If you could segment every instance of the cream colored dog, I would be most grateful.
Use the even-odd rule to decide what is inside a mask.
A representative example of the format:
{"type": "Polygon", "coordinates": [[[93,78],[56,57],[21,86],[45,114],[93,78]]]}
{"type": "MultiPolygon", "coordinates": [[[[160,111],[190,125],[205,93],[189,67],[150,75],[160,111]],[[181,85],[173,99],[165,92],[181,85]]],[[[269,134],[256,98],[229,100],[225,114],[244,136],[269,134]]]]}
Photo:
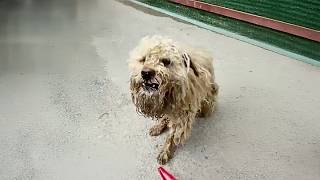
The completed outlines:
{"type": "Polygon", "coordinates": [[[158,123],[150,129],[150,135],[155,136],[160,135],[168,126],[169,130],[169,134],[157,159],[160,164],[166,164],[173,156],[175,149],[179,144],[183,144],[190,135],[193,123],[198,115],[202,117],[210,115],[214,111],[216,103],[216,98],[218,91],[218,87],[215,82],[212,58],[207,52],[199,49],[194,49],[175,42],[170,39],[159,36],[148,37],[143,38],[136,48],[130,53],[129,64],[129,68],[131,72],[130,87],[133,102],[135,105],[138,113],[150,118],[157,119],[158,123]]]}

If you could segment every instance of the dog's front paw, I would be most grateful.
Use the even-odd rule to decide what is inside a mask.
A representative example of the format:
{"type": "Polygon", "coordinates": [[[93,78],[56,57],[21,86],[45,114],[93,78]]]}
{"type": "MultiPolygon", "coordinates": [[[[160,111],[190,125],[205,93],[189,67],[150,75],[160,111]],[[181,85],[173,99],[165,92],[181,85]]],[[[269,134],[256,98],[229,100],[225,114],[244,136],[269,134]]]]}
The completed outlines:
{"type": "Polygon", "coordinates": [[[157,158],[158,163],[162,165],[166,164],[172,157],[172,154],[166,151],[161,151],[157,158]]]}
{"type": "Polygon", "coordinates": [[[157,136],[161,134],[165,129],[166,127],[165,126],[161,124],[156,124],[158,125],[154,125],[151,129],[150,127],[149,134],[151,136],[157,136]]]}

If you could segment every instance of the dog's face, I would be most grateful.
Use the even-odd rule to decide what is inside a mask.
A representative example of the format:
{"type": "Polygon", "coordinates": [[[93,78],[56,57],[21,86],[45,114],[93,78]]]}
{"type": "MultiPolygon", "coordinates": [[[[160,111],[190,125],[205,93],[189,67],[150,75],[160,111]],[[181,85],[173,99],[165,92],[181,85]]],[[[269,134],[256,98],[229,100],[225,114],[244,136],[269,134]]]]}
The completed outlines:
{"type": "Polygon", "coordinates": [[[177,81],[181,81],[185,76],[185,72],[186,68],[183,63],[182,59],[177,51],[174,46],[168,47],[162,44],[157,45],[151,48],[140,58],[136,60],[134,72],[132,72],[132,78],[137,81],[142,93],[151,96],[155,95],[159,93],[164,93],[169,90],[168,85],[173,83],[177,83],[177,81]]]}
{"type": "Polygon", "coordinates": [[[168,109],[171,106],[175,104],[176,100],[180,95],[183,96],[183,86],[185,86],[188,71],[189,71],[191,61],[187,54],[181,53],[175,45],[170,41],[158,41],[150,38],[148,39],[144,39],[133,52],[129,64],[131,75],[130,87],[133,101],[137,108],[137,111],[146,116],[158,118],[165,114],[168,109]]]}

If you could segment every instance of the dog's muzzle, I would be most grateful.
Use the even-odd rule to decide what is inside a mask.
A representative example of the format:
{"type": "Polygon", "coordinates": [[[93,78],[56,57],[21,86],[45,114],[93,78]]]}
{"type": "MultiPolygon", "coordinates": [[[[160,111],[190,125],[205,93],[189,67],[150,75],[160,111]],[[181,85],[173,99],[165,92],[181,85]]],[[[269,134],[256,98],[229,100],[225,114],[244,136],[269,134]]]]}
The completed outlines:
{"type": "Polygon", "coordinates": [[[150,91],[148,92],[153,91],[154,91],[158,90],[160,82],[159,84],[159,82],[155,76],[155,71],[152,69],[145,67],[144,67],[141,72],[141,75],[143,80],[142,85],[144,89],[145,90],[150,91]]]}

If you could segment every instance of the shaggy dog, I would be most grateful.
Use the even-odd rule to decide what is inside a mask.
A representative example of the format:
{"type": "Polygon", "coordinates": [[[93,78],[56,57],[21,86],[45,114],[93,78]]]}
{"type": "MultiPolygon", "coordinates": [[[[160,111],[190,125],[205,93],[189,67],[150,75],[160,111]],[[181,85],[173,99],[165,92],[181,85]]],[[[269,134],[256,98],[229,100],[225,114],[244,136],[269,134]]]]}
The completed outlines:
{"type": "Polygon", "coordinates": [[[163,146],[162,150],[158,156],[157,159],[160,164],[165,164],[171,159],[177,146],[184,143],[190,135],[193,123],[197,116],[202,117],[208,116],[214,111],[216,104],[216,98],[218,91],[218,87],[215,82],[212,58],[209,54],[203,50],[188,47],[161,36],[147,36],[141,40],[137,47],[130,53],[129,64],[129,69],[131,73],[130,86],[132,100],[136,107],[138,114],[158,120],[157,124],[151,128],[149,132],[151,136],[155,136],[159,135],[167,128],[169,128],[169,133],[163,146]]]}

